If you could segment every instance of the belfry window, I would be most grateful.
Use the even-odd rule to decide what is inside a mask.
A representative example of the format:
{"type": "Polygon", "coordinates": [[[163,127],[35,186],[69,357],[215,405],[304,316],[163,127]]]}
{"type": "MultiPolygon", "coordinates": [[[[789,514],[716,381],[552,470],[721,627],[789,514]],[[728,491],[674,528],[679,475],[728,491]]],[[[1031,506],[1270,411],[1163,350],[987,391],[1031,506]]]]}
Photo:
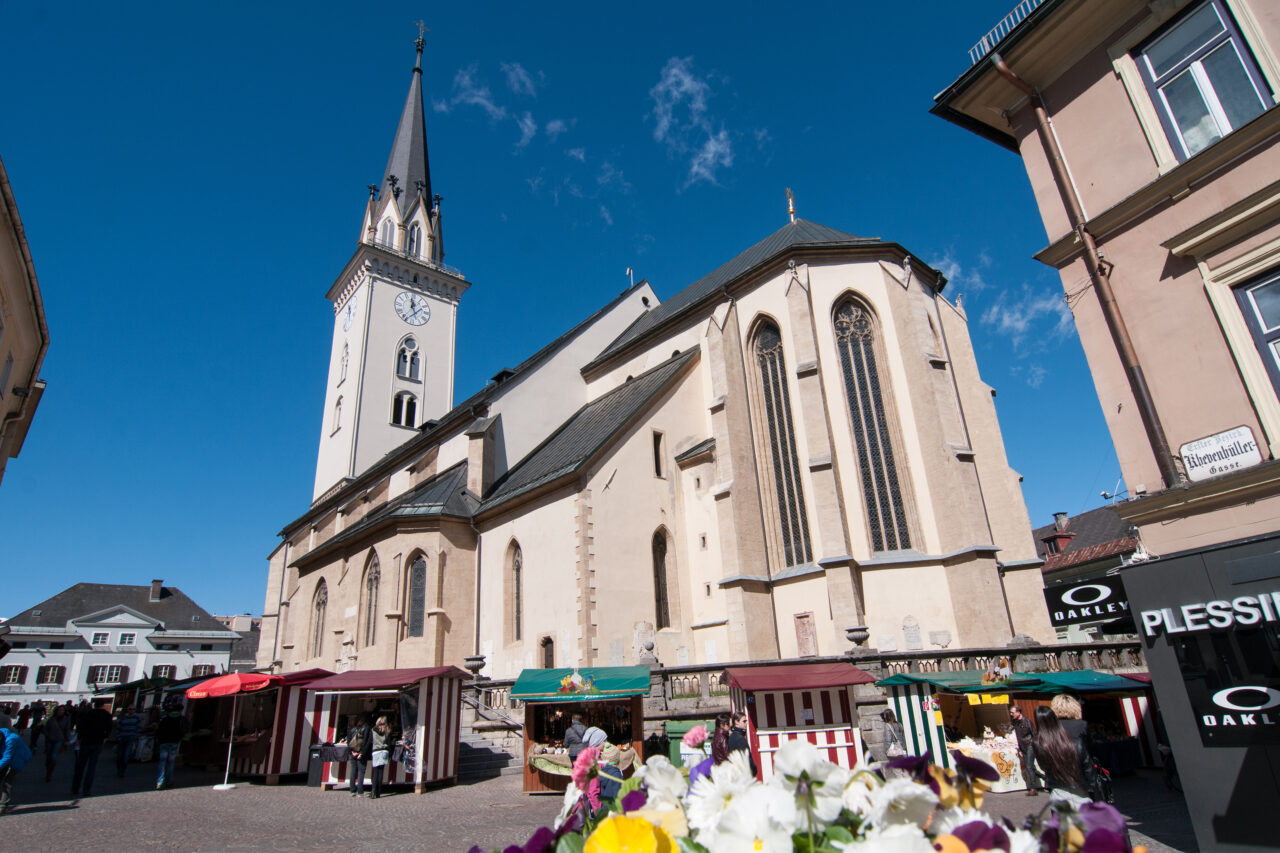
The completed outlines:
{"type": "Polygon", "coordinates": [[[879,372],[877,353],[879,342],[874,320],[868,309],[851,300],[846,300],[837,308],[834,318],[834,330],[851,423],[862,491],[873,551],[901,550],[911,548],[907,506],[901,489],[893,442],[896,430],[885,402],[886,394],[879,372]]]}
{"type": "Polygon", "coordinates": [[[416,341],[413,337],[408,337],[402,344],[398,350],[397,357],[397,375],[402,379],[418,380],[420,376],[420,355],[416,341]]]}
{"type": "Polygon", "coordinates": [[[771,466],[764,466],[766,479],[771,475],[775,504],[770,515],[776,520],[772,527],[780,545],[783,564],[787,567],[812,561],[812,551],[788,388],[785,358],[779,328],[771,322],[765,322],[758,328],[752,343],[758,370],[758,418],[767,424],[768,448],[771,466]]]}
{"type": "Polygon", "coordinates": [[[421,250],[421,228],[419,224],[415,222],[408,229],[406,253],[411,257],[419,257],[421,250]]]}
{"type": "Polygon", "coordinates": [[[386,248],[394,248],[394,235],[395,225],[389,217],[382,222],[379,233],[378,244],[386,248]]]}
{"type": "Polygon", "coordinates": [[[364,647],[372,646],[376,639],[377,618],[380,578],[380,563],[375,552],[371,557],[366,572],[363,588],[364,601],[362,638],[364,647]]]}
{"type": "Polygon", "coordinates": [[[424,635],[425,625],[425,610],[426,562],[424,557],[420,555],[410,564],[408,582],[407,621],[409,637],[420,637],[424,635]]]}
{"type": "Polygon", "coordinates": [[[400,426],[413,427],[416,423],[416,397],[408,392],[402,392],[395,395],[393,400],[392,423],[400,426]]]}
{"type": "Polygon", "coordinates": [[[332,415],[331,432],[336,432],[339,428],[341,424],[341,415],[343,399],[340,395],[335,402],[332,415]]]}
{"type": "Polygon", "coordinates": [[[326,583],[322,578],[313,597],[312,623],[309,650],[309,657],[318,657],[322,655],[328,596],[326,583]]]}

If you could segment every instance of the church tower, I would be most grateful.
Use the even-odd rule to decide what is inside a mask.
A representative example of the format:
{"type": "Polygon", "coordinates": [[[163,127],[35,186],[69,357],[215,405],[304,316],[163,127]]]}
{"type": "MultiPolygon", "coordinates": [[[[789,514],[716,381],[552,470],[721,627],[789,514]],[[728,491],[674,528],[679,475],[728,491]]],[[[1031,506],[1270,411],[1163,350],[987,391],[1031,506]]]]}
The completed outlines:
{"type": "Polygon", "coordinates": [[[416,39],[416,59],[407,96],[380,185],[371,184],[356,251],[328,292],[335,315],[330,366],[320,438],[313,502],[367,469],[377,460],[412,437],[423,422],[443,415],[453,407],[456,314],[459,299],[470,285],[459,271],[444,265],[440,196],[431,193],[422,87],[423,36],[416,39]]]}

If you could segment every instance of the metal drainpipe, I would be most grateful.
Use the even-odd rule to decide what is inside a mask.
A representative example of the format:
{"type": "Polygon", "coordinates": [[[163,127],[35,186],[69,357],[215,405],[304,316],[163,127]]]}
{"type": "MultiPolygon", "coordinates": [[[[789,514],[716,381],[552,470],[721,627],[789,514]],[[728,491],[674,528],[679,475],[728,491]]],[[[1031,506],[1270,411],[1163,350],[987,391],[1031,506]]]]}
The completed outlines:
{"type": "Polygon", "coordinates": [[[998,73],[1012,85],[1027,95],[1034,109],[1039,137],[1048,157],[1053,176],[1065,205],[1074,231],[1084,247],[1084,256],[1091,280],[1097,291],[1105,319],[1123,365],[1147,435],[1166,488],[1184,484],[1187,480],[1176,464],[1134,347],[1115,299],[1109,278],[1110,264],[1101,257],[1094,239],[1087,227],[1082,207],[1066,169],[1064,157],[1051,130],[1047,109],[1039,91],[1018,77],[1007,65],[999,54],[993,53],[991,57],[992,64],[998,73]]]}

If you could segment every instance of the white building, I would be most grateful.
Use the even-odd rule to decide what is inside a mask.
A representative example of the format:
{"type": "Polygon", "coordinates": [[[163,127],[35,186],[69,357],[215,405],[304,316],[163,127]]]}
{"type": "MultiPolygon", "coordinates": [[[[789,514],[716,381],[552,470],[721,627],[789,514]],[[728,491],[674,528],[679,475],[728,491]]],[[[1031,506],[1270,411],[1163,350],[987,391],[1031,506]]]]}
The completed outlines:
{"type": "Polygon", "coordinates": [[[145,677],[186,678],[228,672],[232,647],[239,637],[179,590],[154,579],[149,586],[80,583],[16,615],[6,623],[10,630],[6,640],[12,648],[0,665],[0,703],[26,704],[33,701],[74,702],[109,688],[145,677]]]}

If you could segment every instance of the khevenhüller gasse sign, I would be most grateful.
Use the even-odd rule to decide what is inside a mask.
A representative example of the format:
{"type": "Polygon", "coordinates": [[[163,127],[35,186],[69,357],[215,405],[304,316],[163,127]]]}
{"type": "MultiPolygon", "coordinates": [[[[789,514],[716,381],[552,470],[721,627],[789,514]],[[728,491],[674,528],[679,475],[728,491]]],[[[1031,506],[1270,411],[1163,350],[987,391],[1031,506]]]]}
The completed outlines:
{"type": "Polygon", "coordinates": [[[1260,464],[1262,460],[1261,452],[1249,427],[1241,426],[1230,430],[1187,443],[1180,447],[1179,452],[1184,462],[1188,478],[1194,482],[1260,464]]]}
{"type": "Polygon", "coordinates": [[[1280,622],[1280,590],[1256,595],[1242,595],[1229,600],[1223,599],[1181,605],[1177,608],[1169,607],[1141,611],[1141,619],[1146,636],[1155,638],[1163,631],[1166,635],[1215,629],[1224,629],[1240,626],[1252,626],[1267,622],[1280,622]]]}

